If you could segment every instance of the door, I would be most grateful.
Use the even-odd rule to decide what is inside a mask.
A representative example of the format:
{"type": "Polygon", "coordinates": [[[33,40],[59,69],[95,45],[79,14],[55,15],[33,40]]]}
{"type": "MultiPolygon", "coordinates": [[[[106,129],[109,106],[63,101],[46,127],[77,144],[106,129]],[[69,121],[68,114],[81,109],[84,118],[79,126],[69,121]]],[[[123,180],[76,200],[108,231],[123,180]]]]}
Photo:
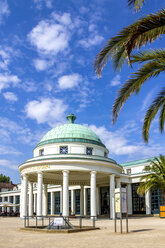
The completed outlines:
{"type": "Polygon", "coordinates": [[[109,188],[108,186],[106,187],[102,187],[100,188],[101,202],[101,215],[109,215],[110,213],[110,203],[109,192],[109,188]]]}
{"type": "Polygon", "coordinates": [[[141,198],[141,196],[137,194],[137,190],[139,186],[139,183],[134,183],[136,184],[132,184],[132,196],[133,210],[133,214],[146,214],[145,201],[145,193],[141,198]]]}

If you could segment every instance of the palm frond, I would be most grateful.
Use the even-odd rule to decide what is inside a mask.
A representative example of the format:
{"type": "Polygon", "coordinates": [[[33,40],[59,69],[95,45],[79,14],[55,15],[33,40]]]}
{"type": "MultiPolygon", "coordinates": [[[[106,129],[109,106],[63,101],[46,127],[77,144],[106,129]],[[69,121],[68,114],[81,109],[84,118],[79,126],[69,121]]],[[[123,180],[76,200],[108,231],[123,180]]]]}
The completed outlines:
{"type": "Polygon", "coordinates": [[[128,6],[130,6],[136,9],[137,11],[140,10],[140,9],[144,3],[144,0],[128,0],[128,6]]]}
{"type": "Polygon", "coordinates": [[[107,63],[110,58],[113,57],[119,52],[120,56],[117,57],[123,57],[126,52],[126,51],[123,45],[128,34],[124,31],[126,30],[122,30],[118,35],[114,37],[107,41],[107,42],[103,48],[96,56],[94,62],[94,67],[97,75],[98,73],[99,77],[103,68],[107,63]]]}
{"type": "Polygon", "coordinates": [[[159,119],[159,129],[161,133],[164,131],[165,116],[165,102],[162,107],[159,119]]]}
{"type": "Polygon", "coordinates": [[[130,58],[131,63],[141,63],[151,60],[156,60],[160,59],[164,60],[164,64],[165,62],[165,49],[147,49],[149,50],[144,50],[131,55],[131,60],[130,58]]]}
{"type": "MultiPolygon", "coordinates": [[[[161,189],[165,190],[165,156],[161,155],[157,158],[154,158],[151,162],[150,160],[150,165],[147,166],[150,173],[150,174],[143,175],[140,180],[141,182],[139,187],[137,191],[138,194],[143,195],[146,191],[151,190],[151,191],[157,189],[161,189]]],[[[143,170],[146,171],[146,168],[143,170]]]]}
{"type": "Polygon", "coordinates": [[[158,95],[156,98],[149,107],[147,111],[144,119],[143,130],[143,137],[144,141],[148,142],[149,136],[149,131],[152,120],[153,120],[160,108],[162,108],[162,110],[160,114],[160,130],[163,131],[165,110],[164,111],[165,99],[165,87],[163,87],[163,89],[158,95]]]}
{"type": "Polygon", "coordinates": [[[131,74],[130,80],[129,78],[124,85],[119,89],[117,98],[116,99],[113,106],[112,112],[112,116],[113,124],[117,119],[118,115],[122,108],[125,103],[131,95],[131,94],[136,93],[136,94],[140,91],[141,87],[145,81],[152,77],[157,77],[160,73],[161,72],[165,70],[165,65],[159,61],[149,61],[149,62],[144,64],[137,72],[131,74]]]}
{"type": "Polygon", "coordinates": [[[125,50],[124,46],[120,48],[113,56],[112,65],[114,69],[115,70],[119,69],[120,70],[127,56],[127,54],[125,50]]]}
{"type": "MultiPolygon", "coordinates": [[[[110,58],[115,59],[113,63],[114,64],[116,59],[115,56],[119,51],[118,57],[123,59],[127,57],[129,62],[130,55],[132,51],[136,48],[138,48],[138,49],[142,46],[152,42],[156,39],[165,34],[165,9],[164,9],[155,14],[151,14],[144,17],[140,19],[133,24],[128,26],[120,31],[116,36],[108,40],[108,41],[102,49],[96,56],[94,62],[94,67],[96,74],[101,75],[101,72],[103,68],[106,64],[110,58]]],[[[118,68],[118,64],[116,62],[115,68],[118,68]]],[[[119,63],[120,68],[121,67],[121,63],[119,63]]]]}

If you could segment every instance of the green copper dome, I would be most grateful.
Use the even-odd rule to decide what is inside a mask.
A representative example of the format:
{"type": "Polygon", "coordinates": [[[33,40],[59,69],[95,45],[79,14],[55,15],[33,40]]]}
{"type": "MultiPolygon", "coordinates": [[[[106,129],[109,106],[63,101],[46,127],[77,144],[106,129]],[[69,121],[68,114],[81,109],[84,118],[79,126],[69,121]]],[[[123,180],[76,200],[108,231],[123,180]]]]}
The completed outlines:
{"type": "Polygon", "coordinates": [[[70,114],[65,118],[67,118],[69,123],[67,124],[61,125],[50,130],[41,140],[37,146],[41,146],[41,145],[54,143],[69,142],[75,142],[90,143],[105,147],[102,143],[98,136],[91,130],[88,128],[84,126],[76,124],[74,124],[74,120],[77,118],[72,114],[70,114]]]}

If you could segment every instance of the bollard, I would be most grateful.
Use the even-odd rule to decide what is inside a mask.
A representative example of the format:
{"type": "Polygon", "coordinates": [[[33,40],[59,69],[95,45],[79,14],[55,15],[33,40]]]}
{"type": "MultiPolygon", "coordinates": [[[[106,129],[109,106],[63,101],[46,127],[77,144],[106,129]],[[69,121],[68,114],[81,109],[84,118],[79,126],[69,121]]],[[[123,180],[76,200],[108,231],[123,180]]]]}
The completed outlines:
{"type": "Polygon", "coordinates": [[[80,230],[82,227],[82,217],[80,217],[80,230]]]}
{"type": "Polygon", "coordinates": [[[24,216],[24,228],[26,228],[26,216],[24,216]]]}

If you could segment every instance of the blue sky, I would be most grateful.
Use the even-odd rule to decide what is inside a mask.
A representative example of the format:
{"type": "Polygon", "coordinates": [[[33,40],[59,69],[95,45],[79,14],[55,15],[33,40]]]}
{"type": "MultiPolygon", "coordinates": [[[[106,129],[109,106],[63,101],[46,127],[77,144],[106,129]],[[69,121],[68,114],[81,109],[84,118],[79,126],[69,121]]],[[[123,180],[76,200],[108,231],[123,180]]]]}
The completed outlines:
{"type": "MultiPolygon", "coordinates": [[[[158,118],[153,122],[150,134],[150,141],[148,145],[143,143],[141,132],[143,118],[147,107],[151,102],[154,96],[162,88],[164,81],[162,75],[147,82],[138,96],[132,96],[128,101],[119,116],[117,123],[113,126],[110,119],[112,106],[118,90],[128,77],[132,70],[126,64],[120,72],[114,72],[110,63],[103,69],[102,78],[97,78],[93,69],[93,62],[95,57],[107,40],[139,17],[164,7],[163,0],[157,0],[147,1],[141,12],[137,14],[128,8],[126,0],[62,0],[31,0],[27,1],[17,0],[0,0],[0,116],[0,172],[10,176],[15,183],[20,182],[20,175],[17,168],[19,164],[32,157],[33,149],[47,131],[56,126],[66,122],[65,118],[68,113],[73,112],[77,117],[76,123],[87,125],[98,134],[109,150],[109,156],[119,163],[155,156],[164,153],[164,135],[160,135],[158,131],[158,118]]],[[[154,42],[151,47],[163,47],[163,40],[154,42]]]]}

